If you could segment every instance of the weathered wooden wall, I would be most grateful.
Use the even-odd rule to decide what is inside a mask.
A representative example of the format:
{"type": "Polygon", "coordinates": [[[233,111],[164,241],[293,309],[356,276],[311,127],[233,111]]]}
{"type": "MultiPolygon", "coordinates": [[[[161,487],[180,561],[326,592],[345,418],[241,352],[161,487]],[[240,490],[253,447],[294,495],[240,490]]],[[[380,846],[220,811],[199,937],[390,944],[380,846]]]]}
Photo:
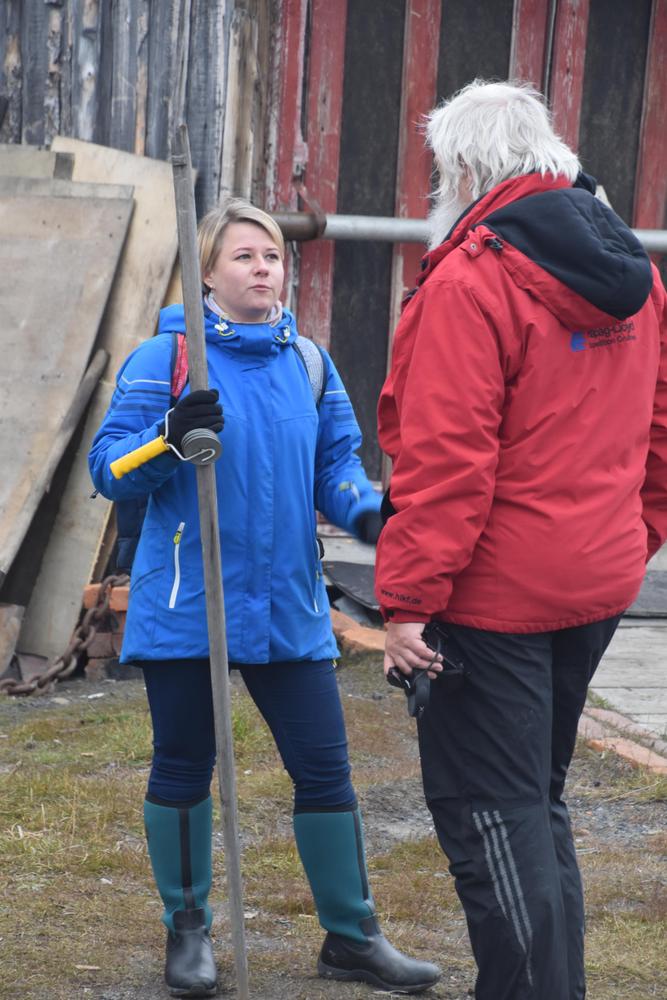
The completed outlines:
{"type": "MultiPolygon", "coordinates": [[[[664,227],[667,189],[667,0],[433,0],[0,0],[0,106],[7,101],[0,141],[48,144],[58,132],[166,160],[175,123],[184,116],[189,126],[200,213],[228,193],[245,195],[269,209],[321,206],[327,211],[373,214],[427,214],[428,164],[423,163],[419,115],[475,77],[511,77],[532,82],[549,97],[557,127],[605,187],[613,205],[628,222],[646,228],[664,227]]],[[[415,247],[347,243],[334,246],[319,242],[289,249],[287,302],[297,308],[303,332],[329,346],[347,382],[365,434],[364,457],[373,476],[380,476],[380,456],[375,437],[375,404],[384,376],[397,303],[415,268],[415,247]]]]}
{"type": "Polygon", "coordinates": [[[184,117],[188,124],[194,164],[198,170],[197,200],[200,211],[212,206],[223,193],[231,191],[264,199],[264,137],[271,66],[271,39],[279,6],[274,0],[2,0],[0,7],[0,92],[9,102],[0,131],[0,142],[48,145],[57,133],[167,160],[175,124],[184,117]]]}

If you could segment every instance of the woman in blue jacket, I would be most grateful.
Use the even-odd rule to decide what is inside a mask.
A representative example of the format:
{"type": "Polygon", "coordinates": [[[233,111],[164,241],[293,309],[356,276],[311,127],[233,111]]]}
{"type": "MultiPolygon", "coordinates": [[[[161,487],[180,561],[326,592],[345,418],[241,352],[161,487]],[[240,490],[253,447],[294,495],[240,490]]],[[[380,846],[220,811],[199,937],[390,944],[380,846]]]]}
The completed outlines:
{"type": "Polygon", "coordinates": [[[373,544],[379,531],[379,502],[356,453],[362,439],[347,393],[329,356],[322,350],[323,390],[317,401],[292,314],[281,306],[284,246],[281,232],[270,215],[237,198],[206,215],[198,229],[210,390],[190,393],[187,386],[171,409],[173,334],[185,332],[183,306],[172,306],[161,312],[159,335],[141,344],[121,367],[112,403],[90,451],[90,469],[97,490],[113,501],[149,499],[132,571],[129,607],[121,659],[143,667],[154,732],[154,752],[144,810],[149,851],[168,930],[165,978],[174,996],[208,996],[216,991],[216,972],[210,944],[211,786],[215,747],[195,469],[180,458],[182,439],[190,429],[209,427],[222,435],[223,453],[216,466],[229,654],[272,732],[294,787],[294,828],[296,841],[326,936],[318,962],[318,973],[329,978],[366,981],[384,989],[418,993],[438,980],[438,967],[402,956],[380,933],[367,880],[360,816],[350,776],[345,728],[332,659],[337,656],[316,534],[316,507],[332,522],[373,544]],[[111,462],[162,434],[171,449],[118,480],[110,473],[111,462]]]}

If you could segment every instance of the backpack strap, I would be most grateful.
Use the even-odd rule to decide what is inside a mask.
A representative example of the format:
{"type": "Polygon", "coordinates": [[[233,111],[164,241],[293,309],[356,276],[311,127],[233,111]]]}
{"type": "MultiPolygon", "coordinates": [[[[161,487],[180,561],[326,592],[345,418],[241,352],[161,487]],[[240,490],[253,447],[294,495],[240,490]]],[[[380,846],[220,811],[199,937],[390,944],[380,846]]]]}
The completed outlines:
{"type": "Polygon", "coordinates": [[[185,335],[180,333],[172,333],[171,374],[171,406],[173,407],[180,397],[187,383],[189,375],[188,368],[187,340],[185,335]]]}
{"type": "Polygon", "coordinates": [[[320,347],[308,338],[298,335],[296,341],[292,342],[294,348],[305,368],[308,376],[315,404],[318,409],[324,394],[325,382],[325,371],[324,356],[320,347]]]}

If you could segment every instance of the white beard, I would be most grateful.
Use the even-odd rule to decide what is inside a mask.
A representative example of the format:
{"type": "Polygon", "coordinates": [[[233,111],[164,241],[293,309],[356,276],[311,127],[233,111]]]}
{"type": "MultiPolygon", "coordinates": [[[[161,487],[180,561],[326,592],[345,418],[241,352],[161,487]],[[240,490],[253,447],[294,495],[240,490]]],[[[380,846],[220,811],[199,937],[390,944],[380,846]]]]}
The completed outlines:
{"type": "Polygon", "coordinates": [[[440,199],[435,202],[428,215],[429,233],[427,248],[431,251],[443,242],[456,221],[469,205],[458,196],[454,199],[448,198],[440,199]]]}

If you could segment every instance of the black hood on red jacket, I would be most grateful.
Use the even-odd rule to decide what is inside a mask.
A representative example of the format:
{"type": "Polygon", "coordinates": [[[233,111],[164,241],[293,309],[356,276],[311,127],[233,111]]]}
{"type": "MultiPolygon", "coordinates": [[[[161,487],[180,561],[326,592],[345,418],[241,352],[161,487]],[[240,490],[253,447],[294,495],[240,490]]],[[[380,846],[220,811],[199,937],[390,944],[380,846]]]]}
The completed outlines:
{"type": "Polygon", "coordinates": [[[618,319],[624,319],[637,313],[650,294],[653,280],[650,261],[640,242],[615,212],[594,195],[595,180],[581,173],[574,185],[523,197],[488,215],[480,222],[566,286],[605,313],[618,319]]]}

